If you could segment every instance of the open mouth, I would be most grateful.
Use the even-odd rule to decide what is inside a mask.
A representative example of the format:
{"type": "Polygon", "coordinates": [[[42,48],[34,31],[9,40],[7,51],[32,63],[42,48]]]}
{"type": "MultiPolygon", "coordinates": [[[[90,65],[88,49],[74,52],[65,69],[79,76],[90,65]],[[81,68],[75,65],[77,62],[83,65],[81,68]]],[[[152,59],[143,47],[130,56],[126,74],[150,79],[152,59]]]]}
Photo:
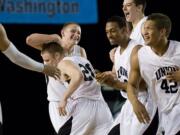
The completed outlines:
{"type": "Polygon", "coordinates": [[[131,15],[129,14],[131,13],[127,12],[123,14],[125,15],[125,17],[127,18],[131,15]]]}
{"type": "Polygon", "coordinates": [[[151,38],[147,36],[143,36],[144,40],[147,41],[151,38]]]}

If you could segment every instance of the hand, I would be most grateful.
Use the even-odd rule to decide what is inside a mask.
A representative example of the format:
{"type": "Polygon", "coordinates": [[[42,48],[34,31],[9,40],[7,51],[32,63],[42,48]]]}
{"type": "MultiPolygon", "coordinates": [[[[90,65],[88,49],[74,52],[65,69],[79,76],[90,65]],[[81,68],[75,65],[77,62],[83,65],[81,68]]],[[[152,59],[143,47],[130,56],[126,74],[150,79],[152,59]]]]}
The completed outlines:
{"type": "Polygon", "coordinates": [[[67,102],[67,100],[61,100],[59,106],[59,112],[60,116],[64,116],[67,115],[66,109],[65,109],[67,102]]]}
{"type": "Polygon", "coordinates": [[[61,46],[62,42],[62,38],[59,36],[61,35],[55,34],[52,35],[56,38],[54,39],[57,39],[57,41],[61,46]]]}
{"type": "Polygon", "coordinates": [[[60,73],[59,69],[58,69],[55,67],[48,65],[44,65],[44,68],[43,73],[56,79],[60,79],[60,73]]]}
{"type": "Polygon", "coordinates": [[[105,71],[107,72],[102,72],[101,74],[101,72],[96,74],[96,79],[99,83],[104,84],[102,83],[106,83],[110,80],[114,80],[114,73],[113,75],[112,71],[105,71]]]}
{"type": "Polygon", "coordinates": [[[144,105],[138,100],[131,105],[133,105],[133,109],[140,123],[145,123],[145,124],[150,122],[150,118],[148,113],[144,105]]]}
{"type": "Polygon", "coordinates": [[[109,53],[110,60],[111,60],[113,64],[114,62],[114,58],[116,49],[118,48],[116,46],[115,48],[111,49],[109,53]]]}
{"type": "Polygon", "coordinates": [[[177,71],[176,71],[168,73],[168,75],[166,75],[166,79],[169,80],[180,82],[180,70],[179,70],[177,71]]]}

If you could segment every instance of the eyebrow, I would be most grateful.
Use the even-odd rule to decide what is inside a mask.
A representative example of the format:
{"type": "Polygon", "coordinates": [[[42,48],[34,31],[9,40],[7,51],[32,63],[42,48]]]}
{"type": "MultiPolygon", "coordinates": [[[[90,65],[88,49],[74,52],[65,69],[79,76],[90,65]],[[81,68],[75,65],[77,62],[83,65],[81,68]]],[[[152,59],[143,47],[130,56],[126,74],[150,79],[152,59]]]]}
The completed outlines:
{"type": "Polygon", "coordinates": [[[128,3],[124,3],[121,5],[125,6],[123,5],[128,5],[129,4],[130,5],[134,3],[135,4],[134,2],[130,2],[128,3]]]}

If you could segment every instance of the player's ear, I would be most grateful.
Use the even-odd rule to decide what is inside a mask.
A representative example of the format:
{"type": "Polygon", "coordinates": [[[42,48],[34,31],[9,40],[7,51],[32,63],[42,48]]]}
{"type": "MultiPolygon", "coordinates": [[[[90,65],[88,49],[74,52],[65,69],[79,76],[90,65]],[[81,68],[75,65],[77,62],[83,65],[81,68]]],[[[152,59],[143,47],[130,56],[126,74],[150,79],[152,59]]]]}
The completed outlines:
{"type": "Polygon", "coordinates": [[[123,27],[122,30],[124,32],[128,32],[127,29],[127,27],[123,27]]]}
{"type": "Polygon", "coordinates": [[[160,34],[164,36],[164,35],[167,36],[167,30],[165,28],[161,28],[163,29],[160,29],[160,34]]]}
{"type": "Polygon", "coordinates": [[[56,51],[55,55],[55,59],[59,59],[60,57],[60,53],[57,53],[56,51]]]}
{"type": "Polygon", "coordinates": [[[64,30],[61,30],[61,36],[64,37],[64,30]]]}
{"type": "Polygon", "coordinates": [[[143,11],[143,5],[138,5],[137,8],[139,11],[143,11]]]}

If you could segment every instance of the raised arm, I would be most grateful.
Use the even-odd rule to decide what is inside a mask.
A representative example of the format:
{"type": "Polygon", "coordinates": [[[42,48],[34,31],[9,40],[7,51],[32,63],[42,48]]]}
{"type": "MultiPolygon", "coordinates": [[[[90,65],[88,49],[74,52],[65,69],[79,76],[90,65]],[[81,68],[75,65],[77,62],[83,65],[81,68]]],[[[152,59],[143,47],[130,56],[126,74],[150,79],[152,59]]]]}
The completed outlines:
{"type": "Polygon", "coordinates": [[[58,42],[58,44],[61,40],[60,36],[57,34],[48,34],[50,35],[46,34],[34,33],[30,35],[26,38],[26,44],[36,49],[40,50],[42,49],[42,45],[45,43],[52,42],[58,42]]]}
{"type": "Polygon", "coordinates": [[[10,42],[8,38],[5,30],[3,26],[3,25],[0,24],[0,51],[5,51],[9,46],[10,42]]]}
{"type": "Polygon", "coordinates": [[[137,96],[137,92],[141,78],[140,73],[140,71],[138,57],[138,53],[137,53],[140,47],[141,46],[138,46],[134,48],[131,54],[131,69],[128,82],[127,91],[128,98],[131,103],[133,107],[133,109],[138,119],[141,123],[148,123],[150,119],[147,111],[146,110],[145,106],[139,101],[137,96]]]}
{"type": "Polygon", "coordinates": [[[45,65],[45,67],[43,64],[36,61],[27,56],[19,51],[8,38],[5,30],[3,26],[3,25],[0,24],[0,49],[4,55],[6,55],[13,63],[18,65],[26,69],[39,72],[42,72],[48,75],[56,78],[56,76],[57,78],[59,73],[58,70],[50,66],[45,65]]]}

